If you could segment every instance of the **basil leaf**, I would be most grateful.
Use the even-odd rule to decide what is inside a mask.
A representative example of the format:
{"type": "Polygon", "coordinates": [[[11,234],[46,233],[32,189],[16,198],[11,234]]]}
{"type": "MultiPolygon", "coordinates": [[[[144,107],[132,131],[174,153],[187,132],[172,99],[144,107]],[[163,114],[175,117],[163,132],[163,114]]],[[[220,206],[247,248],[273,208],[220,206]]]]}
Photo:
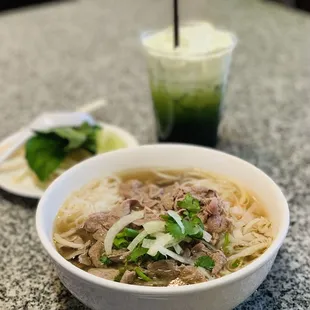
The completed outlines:
{"type": "Polygon", "coordinates": [[[64,159],[66,155],[65,148],[67,143],[64,139],[60,138],[53,134],[39,134],[29,139],[26,143],[25,150],[26,148],[26,157],[28,164],[32,171],[36,174],[40,181],[46,181],[50,176],[59,166],[64,159]]]}
{"type": "Polygon", "coordinates": [[[63,127],[65,128],[57,128],[53,130],[54,133],[60,137],[67,140],[68,142],[67,146],[65,147],[65,151],[69,151],[81,147],[85,141],[86,141],[87,137],[84,133],[82,133],[75,129],[67,127],[63,127]]]}

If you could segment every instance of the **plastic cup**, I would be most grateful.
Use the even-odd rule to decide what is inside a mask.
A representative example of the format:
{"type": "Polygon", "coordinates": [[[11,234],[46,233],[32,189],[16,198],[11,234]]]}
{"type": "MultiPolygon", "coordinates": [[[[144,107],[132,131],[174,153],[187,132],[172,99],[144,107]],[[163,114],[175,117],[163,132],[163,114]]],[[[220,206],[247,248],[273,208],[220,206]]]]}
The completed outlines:
{"type": "Polygon", "coordinates": [[[160,46],[158,48],[150,47],[146,42],[149,37],[157,33],[156,31],[150,31],[143,34],[141,39],[146,55],[149,78],[154,110],[156,118],[158,139],[162,142],[177,142],[203,145],[213,147],[217,144],[217,136],[221,115],[221,109],[225,91],[227,84],[227,79],[229,72],[232,53],[236,45],[236,38],[233,34],[225,32],[231,37],[231,44],[222,48],[205,52],[201,52],[197,53],[193,52],[176,52],[165,50],[160,46]]]}

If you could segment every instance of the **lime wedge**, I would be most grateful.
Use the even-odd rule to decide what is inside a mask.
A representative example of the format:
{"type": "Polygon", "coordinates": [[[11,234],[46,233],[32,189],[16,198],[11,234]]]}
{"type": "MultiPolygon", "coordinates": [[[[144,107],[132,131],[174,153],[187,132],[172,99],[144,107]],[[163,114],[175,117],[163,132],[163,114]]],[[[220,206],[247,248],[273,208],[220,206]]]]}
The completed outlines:
{"type": "Polygon", "coordinates": [[[111,131],[106,129],[102,129],[102,130],[98,132],[96,139],[97,147],[97,151],[98,153],[102,153],[112,151],[118,149],[127,147],[127,144],[116,134],[111,131]]]}

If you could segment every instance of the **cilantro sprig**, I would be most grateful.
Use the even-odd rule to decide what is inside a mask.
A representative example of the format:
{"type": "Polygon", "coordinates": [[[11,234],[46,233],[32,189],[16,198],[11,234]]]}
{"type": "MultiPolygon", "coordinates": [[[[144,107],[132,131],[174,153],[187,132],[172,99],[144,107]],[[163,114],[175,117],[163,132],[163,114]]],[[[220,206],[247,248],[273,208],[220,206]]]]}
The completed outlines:
{"type": "Polygon", "coordinates": [[[191,217],[199,212],[201,208],[200,209],[200,205],[199,200],[195,199],[191,194],[187,193],[183,200],[177,202],[178,207],[183,208],[181,209],[186,209],[187,212],[184,213],[190,217],[191,217]]]}
{"type": "Polygon", "coordinates": [[[166,232],[171,234],[176,240],[180,241],[188,236],[192,238],[202,239],[204,226],[197,214],[201,210],[200,206],[199,201],[190,195],[192,194],[187,193],[183,200],[177,202],[179,207],[185,210],[181,216],[182,218],[182,223],[184,227],[184,231],[183,233],[180,226],[170,215],[163,215],[162,217],[166,222],[166,232]]]}
{"type": "Polygon", "coordinates": [[[207,256],[201,256],[196,260],[195,265],[197,267],[202,267],[210,271],[214,268],[215,264],[214,260],[211,257],[207,256]]]}

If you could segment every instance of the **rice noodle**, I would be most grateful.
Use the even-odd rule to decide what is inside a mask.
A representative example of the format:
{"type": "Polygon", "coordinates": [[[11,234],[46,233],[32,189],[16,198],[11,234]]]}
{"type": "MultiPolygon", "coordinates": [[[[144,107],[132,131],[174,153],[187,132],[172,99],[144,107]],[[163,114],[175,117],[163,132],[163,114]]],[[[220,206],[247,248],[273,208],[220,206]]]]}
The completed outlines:
{"type": "Polygon", "coordinates": [[[59,235],[63,238],[69,237],[74,234],[75,234],[77,230],[76,228],[73,228],[71,229],[64,233],[63,233],[59,235]]]}
{"type": "Polygon", "coordinates": [[[262,250],[268,247],[269,244],[267,243],[260,243],[262,244],[258,244],[245,249],[238,253],[234,255],[228,257],[228,261],[236,260],[237,259],[241,257],[244,257],[249,256],[253,254],[258,251],[262,250]]]}
{"type": "Polygon", "coordinates": [[[79,190],[71,194],[65,202],[59,212],[55,222],[56,226],[61,233],[80,226],[90,214],[97,212],[107,212],[111,210],[121,201],[121,197],[119,196],[118,189],[119,181],[115,178],[106,177],[102,180],[96,180],[86,185],[79,190]]]}
{"type": "Polygon", "coordinates": [[[54,234],[54,240],[61,245],[64,246],[72,248],[80,249],[84,247],[84,243],[77,243],[71,242],[61,237],[59,234],[55,233],[54,234]]]}

